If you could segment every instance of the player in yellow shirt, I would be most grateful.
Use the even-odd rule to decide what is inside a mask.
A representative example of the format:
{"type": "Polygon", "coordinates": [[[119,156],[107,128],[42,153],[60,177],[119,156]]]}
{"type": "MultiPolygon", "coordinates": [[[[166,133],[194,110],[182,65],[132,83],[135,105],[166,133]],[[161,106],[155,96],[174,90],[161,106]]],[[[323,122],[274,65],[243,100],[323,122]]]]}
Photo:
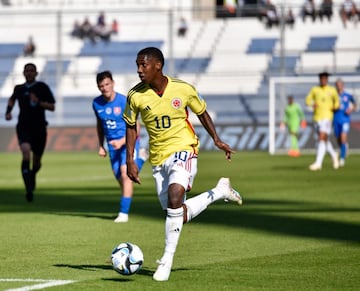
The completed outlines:
{"type": "Polygon", "coordinates": [[[305,101],[307,106],[311,106],[314,110],[313,119],[316,124],[316,129],[318,136],[318,141],[316,159],[314,163],[309,166],[309,169],[313,171],[321,170],[324,157],[327,150],[333,159],[333,168],[337,170],[339,166],[338,155],[335,151],[329,139],[332,127],[332,123],[334,112],[339,106],[339,97],[335,87],[328,85],[328,78],[329,74],[326,72],[319,73],[319,85],[312,88],[307,96],[305,101]]]}
{"type": "Polygon", "coordinates": [[[188,118],[188,107],[196,114],[218,148],[225,152],[226,159],[230,161],[233,151],[230,146],[222,141],[217,134],[211,118],[206,110],[206,103],[199,95],[193,86],[183,81],[163,75],[164,58],[162,52],[154,47],[147,47],[138,52],[136,61],[138,74],[141,82],[132,88],[128,93],[127,105],[123,117],[127,125],[126,137],[127,143],[127,174],[135,182],[140,183],[137,167],[133,160],[133,151],[137,135],[136,126],[138,115],[140,115],[149,135],[149,142],[150,162],[152,166],[158,197],[162,208],[166,211],[165,232],[165,249],[162,257],[158,262],[159,266],[153,276],[155,281],[167,281],[170,275],[173,259],[184,222],[188,222],[206,209],[208,205],[220,199],[231,200],[242,205],[242,199],[239,193],[231,187],[229,178],[221,178],[215,187],[208,191],[186,200],[185,193],[190,190],[197,172],[197,160],[199,148],[199,141],[188,118]]]}

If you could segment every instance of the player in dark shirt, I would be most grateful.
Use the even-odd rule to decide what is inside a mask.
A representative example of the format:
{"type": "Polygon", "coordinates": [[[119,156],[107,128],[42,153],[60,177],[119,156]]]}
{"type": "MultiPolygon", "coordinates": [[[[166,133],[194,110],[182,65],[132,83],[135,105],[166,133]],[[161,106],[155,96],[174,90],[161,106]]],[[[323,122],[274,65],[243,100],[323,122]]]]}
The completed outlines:
{"type": "Polygon", "coordinates": [[[41,164],[41,159],[46,145],[47,133],[47,123],[45,115],[45,110],[55,111],[55,99],[48,85],[43,82],[36,81],[37,73],[36,64],[29,63],[24,66],[23,74],[26,80],[25,84],[20,84],[15,86],[13,93],[9,99],[5,117],[6,120],[11,120],[12,116],[11,112],[14,106],[16,101],[18,101],[19,109],[18,122],[16,126],[16,131],[22,156],[21,170],[26,190],[26,198],[30,203],[33,199],[33,193],[36,183],[36,173],[40,170],[41,164]]]}

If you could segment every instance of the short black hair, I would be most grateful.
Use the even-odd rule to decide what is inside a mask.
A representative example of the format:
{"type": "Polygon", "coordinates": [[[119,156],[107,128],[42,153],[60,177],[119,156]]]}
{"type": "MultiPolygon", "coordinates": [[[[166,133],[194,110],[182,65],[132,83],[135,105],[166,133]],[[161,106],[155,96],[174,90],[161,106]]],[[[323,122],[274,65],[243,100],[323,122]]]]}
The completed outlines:
{"type": "Polygon", "coordinates": [[[327,72],[325,71],[320,73],[319,74],[320,79],[322,77],[327,77],[331,75],[327,72]]]}
{"type": "Polygon", "coordinates": [[[98,84],[102,81],[107,78],[110,78],[112,81],[113,79],[112,73],[108,70],[104,71],[103,71],[97,74],[96,79],[96,80],[98,84]]]}
{"type": "Polygon", "coordinates": [[[33,67],[34,70],[37,71],[37,68],[35,64],[33,63],[26,63],[24,66],[24,70],[28,67],[33,67]]]}
{"type": "Polygon", "coordinates": [[[158,60],[159,60],[163,67],[165,62],[164,59],[163,52],[162,54],[161,50],[155,47],[146,47],[138,52],[137,56],[143,55],[150,56],[158,60]]]}

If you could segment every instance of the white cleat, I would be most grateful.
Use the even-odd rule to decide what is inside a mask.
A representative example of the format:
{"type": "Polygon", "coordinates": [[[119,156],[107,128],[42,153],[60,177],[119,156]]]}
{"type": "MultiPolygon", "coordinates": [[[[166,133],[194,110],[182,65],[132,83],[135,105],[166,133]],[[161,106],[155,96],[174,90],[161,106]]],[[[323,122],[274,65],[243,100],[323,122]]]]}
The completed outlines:
{"type": "Polygon", "coordinates": [[[236,202],[240,205],[242,205],[243,201],[241,196],[236,190],[231,187],[230,180],[231,179],[227,178],[221,177],[216,186],[223,194],[224,192],[224,197],[225,201],[232,201],[236,202]]]}
{"type": "Polygon", "coordinates": [[[344,159],[340,159],[339,163],[339,167],[344,167],[345,165],[345,160],[344,159]]]}
{"type": "Polygon", "coordinates": [[[157,260],[157,262],[159,265],[156,271],[153,275],[153,279],[156,281],[166,281],[169,279],[171,271],[172,263],[172,258],[170,258],[166,260],[168,261],[157,260]]]}
{"type": "Polygon", "coordinates": [[[314,163],[309,166],[309,170],[314,171],[318,171],[322,169],[321,165],[319,165],[315,163],[314,163]]]}
{"type": "Polygon", "coordinates": [[[116,219],[113,221],[116,223],[124,223],[128,222],[128,214],[122,213],[120,212],[116,219]]]}
{"type": "Polygon", "coordinates": [[[335,169],[335,170],[339,168],[339,160],[338,155],[336,152],[336,156],[333,160],[333,169],[335,169]]]}

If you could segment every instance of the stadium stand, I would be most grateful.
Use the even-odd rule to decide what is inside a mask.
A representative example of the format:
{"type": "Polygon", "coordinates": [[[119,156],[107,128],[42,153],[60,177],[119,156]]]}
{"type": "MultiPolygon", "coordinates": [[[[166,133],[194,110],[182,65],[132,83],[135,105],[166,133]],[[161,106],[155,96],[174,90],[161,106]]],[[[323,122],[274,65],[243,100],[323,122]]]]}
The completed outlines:
{"type": "MultiPolygon", "coordinates": [[[[13,12],[9,15],[3,14],[0,20],[0,33],[6,34],[11,23],[13,32],[6,40],[0,40],[0,56],[2,65],[0,71],[0,107],[12,92],[14,84],[23,82],[22,69],[26,62],[32,61],[37,64],[40,74],[39,79],[47,81],[56,93],[62,96],[62,105],[65,116],[58,118],[53,117],[55,123],[59,121],[68,124],[93,124],[93,115],[88,105],[90,97],[96,96],[97,92],[94,80],[96,72],[107,69],[112,70],[120,91],[124,92],[138,81],[136,74],[135,59],[136,52],[141,48],[147,46],[156,46],[161,48],[167,58],[164,70],[195,85],[199,91],[208,101],[209,110],[213,111],[219,123],[260,122],[267,122],[268,90],[268,81],[271,76],[300,76],[315,75],[321,70],[325,69],[336,74],[360,74],[360,39],[356,37],[359,30],[355,27],[343,28],[337,12],[331,22],[303,22],[297,17],[295,27],[285,31],[284,51],[282,51],[279,28],[267,29],[262,22],[254,18],[208,19],[210,20],[188,19],[189,30],[185,38],[176,38],[176,16],[172,27],[174,36],[170,42],[169,35],[168,15],[164,13],[156,13],[156,18],[142,8],[142,12],[137,14],[132,10],[106,10],[108,21],[116,17],[120,20],[120,33],[111,37],[111,41],[107,43],[99,42],[94,44],[71,37],[70,33],[75,20],[84,18],[85,13],[79,11],[79,7],[86,8],[85,0],[78,1],[72,6],[66,6],[62,0],[53,1],[52,7],[66,7],[66,13],[62,14],[61,45],[61,58],[57,57],[59,41],[56,37],[56,23],[54,15],[45,15],[43,11],[26,12],[13,12]],[[26,58],[22,56],[22,47],[30,34],[34,36],[38,49],[34,58],[26,58]],[[61,68],[62,77],[59,84],[56,88],[57,61],[62,63],[61,68]],[[174,73],[169,58],[171,53],[174,57],[174,73]]],[[[85,10],[93,22],[96,18],[97,10],[85,10]]],[[[128,8],[134,9],[140,7],[133,0],[128,8]]],[[[304,97],[308,88],[304,88],[296,94],[304,97]]],[[[297,9],[302,1],[295,0],[296,4],[297,9]]],[[[50,8],[50,1],[46,7],[50,8]]]]}

